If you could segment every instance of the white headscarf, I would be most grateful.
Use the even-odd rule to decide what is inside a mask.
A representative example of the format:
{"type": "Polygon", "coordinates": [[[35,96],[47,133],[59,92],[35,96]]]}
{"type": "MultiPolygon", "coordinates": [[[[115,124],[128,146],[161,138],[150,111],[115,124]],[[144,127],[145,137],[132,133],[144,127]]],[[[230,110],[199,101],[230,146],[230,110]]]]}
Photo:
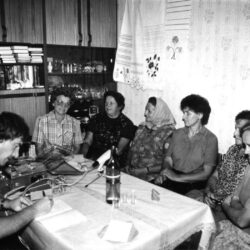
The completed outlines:
{"type": "Polygon", "coordinates": [[[169,125],[174,127],[176,124],[174,117],[167,104],[160,98],[156,98],[156,107],[152,117],[152,121],[147,122],[147,121],[143,123],[144,125],[150,129],[156,130],[158,128],[163,126],[164,125],[169,125]]]}

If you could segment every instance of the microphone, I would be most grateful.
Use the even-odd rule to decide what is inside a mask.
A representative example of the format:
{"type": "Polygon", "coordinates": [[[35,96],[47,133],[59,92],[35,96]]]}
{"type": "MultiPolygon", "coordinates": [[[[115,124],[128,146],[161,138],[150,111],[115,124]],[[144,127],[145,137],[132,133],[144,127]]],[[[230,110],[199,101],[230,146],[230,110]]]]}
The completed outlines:
{"type": "Polygon", "coordinates": [[[110,149],[108,150],[99,157],[92,165],[93,168],[98,168],[98,171],[101,172],[104,170],[103,167],[104,163],[111,157],[111,151],[110,149]]]}

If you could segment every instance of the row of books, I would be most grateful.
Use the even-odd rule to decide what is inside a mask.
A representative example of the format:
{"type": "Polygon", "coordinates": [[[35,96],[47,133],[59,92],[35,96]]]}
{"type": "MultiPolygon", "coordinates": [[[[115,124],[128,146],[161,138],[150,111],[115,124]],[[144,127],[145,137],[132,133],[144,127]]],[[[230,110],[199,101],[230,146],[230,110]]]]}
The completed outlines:
{"type": "Polygon", "coordinates": [[[21,45],[19,46],[0,46],[0,58],[3,64],[22,63],[42,63],[43,61],[43,48],[39,47],[32,47],[21,45]]]}

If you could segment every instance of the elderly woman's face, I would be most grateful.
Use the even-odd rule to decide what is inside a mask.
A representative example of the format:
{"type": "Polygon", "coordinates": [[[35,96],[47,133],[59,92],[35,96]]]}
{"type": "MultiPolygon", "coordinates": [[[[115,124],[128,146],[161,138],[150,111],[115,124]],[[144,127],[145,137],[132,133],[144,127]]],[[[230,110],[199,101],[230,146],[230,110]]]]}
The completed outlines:
{"type": "Polygon", "coordinates": [[[152,104],[148,102],[145,108],[145,114],[144,112],[145,120],[148,122],[152,121],[153,114],[155,113],[156,107],[152,104]]]}
{"type": "Polygon", "coordinates": [[[58,95],[54,103],[53,104],[55,113],[59,114],[60,115],[65,115],[70,107],[70,98],[63,95],[58,95]]]}
{"type": "Polygon", "coordinates": [[[115,118],[119,116],[121,112],[121,107],[119,107],[117,102],[116,102],[115,98],[111,96],[107,96],[105,102],[105,110],[108,116],[112,118],[115,118]]]}
{"type": "Polygon", "coordinates": [[[201,113],[197,113],[190,109],[188,108],[190,107],[187,107],[183,109],[183,115],[182,120],[183,120],[186,127],[191,127],[197,124],[201,124],[202,115],[201,113]]]}

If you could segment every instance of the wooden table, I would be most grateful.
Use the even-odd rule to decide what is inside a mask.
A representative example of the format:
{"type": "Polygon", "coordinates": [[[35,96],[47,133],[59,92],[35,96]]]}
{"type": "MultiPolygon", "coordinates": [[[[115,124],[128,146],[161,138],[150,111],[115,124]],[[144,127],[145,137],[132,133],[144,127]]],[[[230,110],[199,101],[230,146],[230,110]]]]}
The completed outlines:
{"type": "MultiPolygon", "coordinates": [[[[70,188],[62,194],[54,196],[55,201],[59,200],[64,202],[82,214],[87,219],[78,224],[67,227],[56,232],[52,232],[35,220],[27,227],[22,236],[31,249],[59,249],[63,249],[106,250],[114,249],[121,250],[125,249],[144,250],[153,250],[172,249],[196,232],[202,231],[202,234],[199,247],[207,250],[211,234],[215,229],[215,225],[213,217],[209,207],[204,204],[159,187],[123,173],[121,177],[121,194],[127,194],[128,198],[126,204],[121,198],[120,207],[113,209],[112,206],[105,202],[105,178],[101,177],[86,188],[84,186],[97,176],[97,171],[92,171],[77,184],[70,188]],[[118,219],[124,221],[132,221],[138,232],[137,236],[130,242],[124,243],[113,243],[100,238],[98,234],[109,223],[111,219],[118,219]],[[160,194],[160,201],[151,200],[151,193],[153,188],[157,190],[160,194]],[[131,204],[129,197],[130,197],[132,190],[135,194],[136,200],[135,204],[131,204]]],[[[66,178],[68,183],[74,182],[80,176],[71,176],[66,178]]]]}

